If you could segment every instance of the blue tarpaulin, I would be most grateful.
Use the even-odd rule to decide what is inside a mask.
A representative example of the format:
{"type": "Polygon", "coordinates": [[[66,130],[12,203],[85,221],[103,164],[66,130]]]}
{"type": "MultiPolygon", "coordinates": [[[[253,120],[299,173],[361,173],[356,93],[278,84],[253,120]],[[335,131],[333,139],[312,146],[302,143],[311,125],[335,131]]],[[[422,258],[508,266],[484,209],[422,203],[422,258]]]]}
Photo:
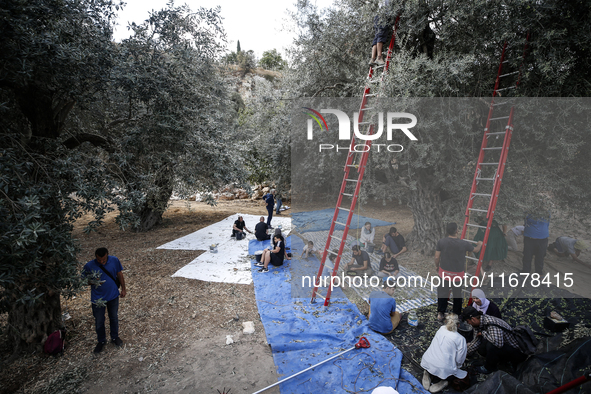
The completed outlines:
{"type": "MultiPolygon", "coordinates": [[[[278,373],[284,378],[292,375],[354,346],[362,335],[371,343],[370,349],[356,349],[280,385],[281,393],[288,394],[370,392],[377,386],[392,386],[402,393],[427,393],[419,382],[410,374],[401,368],[402,353],[383,336],[370,330],[366,319],[352,303],[345,297],[340,289],[334,289],[331,306],[325,308],[322,302],[310,304],[310,297],[292,297],[291,270],[300,269],[299,257],[304,245],[302,240],[296,237],[288,237],[287,245],[291,247],[294,258],[285,262],[282,267],[271,267],[268,273],[259,273],[253,264],[253,278],[258,309],[265,329],[267,340],[271,347],[278,373]]],[[[250,241],[249,254],[268,246],[269,242],[250,241]]],[[[310,272],[314,271],[314,267],[309,267],[310,272]]]]}
{"type": "MultiPolygon", "coordinates": [[[[292,213],[292,224],[298,233],[303,233],[311,231],[318,231],[329,230],[334,213],[334,208],[330,208],[322,210],[302,212],[292,213]]],[[[360,216],[354,213],[349,229],[357,229],[362,227],[366,222],[370,222],[373,227],[380,226],[390,226],[396,223],[360,216]]],[[[344,211],[340,211],[337,221],[342,223],[346,223],[348,212],[344,211]]],[[[344,226],[336,224],[335,226],[335,230],[344,230],[344,226]]]]}

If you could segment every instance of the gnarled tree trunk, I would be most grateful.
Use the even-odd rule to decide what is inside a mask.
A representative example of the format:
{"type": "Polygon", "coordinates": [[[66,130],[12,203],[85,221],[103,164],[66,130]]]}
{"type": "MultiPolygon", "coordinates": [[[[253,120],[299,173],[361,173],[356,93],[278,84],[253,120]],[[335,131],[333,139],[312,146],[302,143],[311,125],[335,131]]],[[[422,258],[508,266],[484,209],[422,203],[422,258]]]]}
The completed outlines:
{"type": "Polygon", "coordinates": [[[408,238],[413,251],[417,251],[423,254],[430,255],[434,254],[436,245],[439,239],[444,236],[445,223],[443,223],[443,208],[441,203],[440,192],[436,181],[430,176],[425,174],[417,173],[416,180],[413,184],[409,193],[409,203],[413,214],[414,222],[414,226],[412,231],[408,238]]]}
{"type": "Polygon", "coordinates": [[[161,167],[156,175],[154,185],[149,191],[143,207],[137,212],[140,218],[140,223],[134,230],[138,232],[147,232],[162,220],[162,216],[166,209],[173,190],[173,186],[174,172],[171,163],[167,163],[161,167]]]}

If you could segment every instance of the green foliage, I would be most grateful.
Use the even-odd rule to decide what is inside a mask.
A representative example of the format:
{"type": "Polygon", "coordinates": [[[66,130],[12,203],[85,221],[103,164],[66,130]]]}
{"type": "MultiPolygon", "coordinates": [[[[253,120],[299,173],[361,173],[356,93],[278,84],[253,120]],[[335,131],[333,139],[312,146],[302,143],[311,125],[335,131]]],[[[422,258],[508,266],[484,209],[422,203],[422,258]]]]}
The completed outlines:
{"type": "Polygon", "coordinates": [[[256,67],[256,59],[254,53],[251,49],[247,51],[241,51],[237,53],[237,65],[241,68],[243,76],[249,72],[256,67]]]}
{"type": "Polygon", "coordinates": [[[240,42],[238,39],[237,44],[237,49],[236,53],[240,53],[241,51],[240,42]]]}
{"type": "Polygon", "coordinates": [[[274,49],[263,52],[262,58],[259,61],[259,66],[265,69],[272,70],[282,70],[286,66],[286,62],[282,58],[280,53],[278,53],[276,49],[274,49]]]}

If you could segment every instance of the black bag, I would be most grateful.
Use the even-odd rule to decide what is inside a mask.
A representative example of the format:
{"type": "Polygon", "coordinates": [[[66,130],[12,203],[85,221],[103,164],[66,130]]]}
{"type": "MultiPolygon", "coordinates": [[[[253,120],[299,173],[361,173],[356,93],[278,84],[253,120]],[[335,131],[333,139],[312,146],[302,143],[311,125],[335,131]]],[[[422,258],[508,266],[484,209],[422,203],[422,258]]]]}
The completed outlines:
{"type": "Polygon", "coordinates": [[[98,263],[99,268],[110,278],[114,281],[118,289],[119,288],[121,287],[121,284],[118,277],[114,278],[102,265],[103,264],[98,263]]]}
{"type": "Polygon", "coordinates": [[[489,324],[489,326],[494,326],[498,327],[507,332],[509,332],[513,335],[517,342],[519,346],[519,350],[524,354],[529,356],[535,354],[538,345],[540,341],[536,337],[534,333],[529,326],[520,325],[510,330],[506,328],[499,325],[493,324],[489,324]]]}

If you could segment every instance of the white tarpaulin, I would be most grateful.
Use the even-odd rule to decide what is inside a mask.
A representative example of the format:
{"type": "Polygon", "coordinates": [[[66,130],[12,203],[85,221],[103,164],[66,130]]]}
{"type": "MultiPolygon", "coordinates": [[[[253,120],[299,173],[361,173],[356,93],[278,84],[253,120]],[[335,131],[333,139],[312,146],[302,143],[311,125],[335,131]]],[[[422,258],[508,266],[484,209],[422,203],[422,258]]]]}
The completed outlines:
{"type": "MultiPolygon", "coordinates": [[[[249,241],[255,239],[254,234],[247,233],[246,238],[239,241],[231,236],[233,224],[239,216],[243,216],[247,228],[252,231],[263,215],[252,215],[236,213],[223,220],[185,236],[158,247],[158,249],[203,250],[207,251],[171,276],[215,282],[246,284],[252,283],[250,259],[247,258],[249,241]],[[217,244],[217,253],[210,252],[211,244],[217,244]]],[[[285,237],[291,230],[291,217],[273,216],[272,225],[276,228],[280,225],[285,237]]]]}

